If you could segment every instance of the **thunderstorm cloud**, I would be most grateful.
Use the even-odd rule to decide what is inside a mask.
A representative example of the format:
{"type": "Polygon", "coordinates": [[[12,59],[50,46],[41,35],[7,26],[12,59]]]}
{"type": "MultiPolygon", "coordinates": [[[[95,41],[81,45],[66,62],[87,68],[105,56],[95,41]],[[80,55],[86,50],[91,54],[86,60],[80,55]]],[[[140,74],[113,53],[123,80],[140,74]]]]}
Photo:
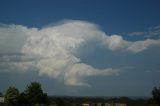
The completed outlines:
{"type": "Polygon", "coordinates": [[[72,20],[67,20],[60,23],[42,28],[29,28],[25,26],[19,25],[0,25],[0,66],[4,71],[9,70],[29,71],[30,69],[38,71],[39,75],[47,75],[47,76],[64,82],[64,84],[72,86],[90,86],[85,79],[86,77],[99,76],[113,76],[119,74],[120,70],[110,67],[103,69],[99,69],[87,64],[82,62],[80,57],[83,55],[88,55],[92,53],[99,48],[103,48],[107,50],[114,51],[119,51],[132,53],[133,55],[137,53],[142,52],[146,50],[152,46],[160,46],[160,40],[156,40],[148,39],[141,41],[133,41],[135,42],[124,40],[121,35],[108,35],[100,29],[98,25],[86,21],[72,20]]]}

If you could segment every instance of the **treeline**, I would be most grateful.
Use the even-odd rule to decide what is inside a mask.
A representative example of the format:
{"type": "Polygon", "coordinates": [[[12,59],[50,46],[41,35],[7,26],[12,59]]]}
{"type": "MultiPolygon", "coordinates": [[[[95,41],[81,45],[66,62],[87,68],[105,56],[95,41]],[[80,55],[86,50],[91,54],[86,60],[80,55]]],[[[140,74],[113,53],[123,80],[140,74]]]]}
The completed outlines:
{"type": "Polygon", "coordinates": [[[92,106],[99,106],[98,103],[101,103],[101,106],[105,106],[105,103],[113,104],[118,103],[123,104],[127,104],[127,106],[160,106],[160,105],[159,105],[153,101],[152,102],[148,102],[151,100],[149,99],[137,98],[121,97],[108,98],[102,97],[71,97],[63,96],[65,97],[60,96],[62,97],[52,96],[54,97],[50,97],[53,102],[54,100],[53,104],[56,104],[53,106],[82,106],[82,103],[88,103],[88,102],[92,104],[92,106]]]}
{"type": "MultiPolygon", "coordinates": [[[[45,94],[42,89],[41,84],[37,82],[33,82],[29,84],[28,84],[23,92],[19,92],[19,90],[15,87],[12,86],[7,89],[5,95],[4,94],[5,99],[5,103],[1,104],[0,105],[1,106],[82,106],[82,102],[83,103],[87,102],[94,103],[94,106],[97,106],[97,103],[102,103],[102,105],[100,106],[104,106],[104,103],[123,103],[128,105],[126,106],[160,106],[160,86],[159,88],[155,87],[154,88],[152,91],[152,98],[148,99],[144,99],[140,98],[138,99],[134,99],[127,97],[112,98],[98,97],[75,97],[69,96],[71,97],[63,96],[48,96],[46,92],[45,94]]],[[[2,95],[1,92],[0,95],[2,95]]]]}
{"type": "Polygon", "coordinates": [[[17,88],[12,86],[7,89],[5,95],[4,94],[5,99],[5,103],[2,105],[9,106],[22,106],[20,105],[27,106],[33,106],[43,104],[48,105],[49,103],[47,93],[44,93],[42,89],[41,84],[37,82],[33,82],[26,86],[26,89],[22,92],[20,93],[18,89],[17,88]]]}
{"type": "Polygon", "coordinates": [[[93,97],[52,97],[52,100],[55,101],[55,105],[58,106],[82,106],[82,103],[88,103],[88,102],[92,104],[92,106],[99,106],[98,103],[101,103],[101,106],[105,106],[105,103],[109,103],[111,104],[118,103],[127,104],[127,106],[147,106],[147,104],[148,100],[144,99],[132,99],[128,97],[111,98],[93,97]]]}

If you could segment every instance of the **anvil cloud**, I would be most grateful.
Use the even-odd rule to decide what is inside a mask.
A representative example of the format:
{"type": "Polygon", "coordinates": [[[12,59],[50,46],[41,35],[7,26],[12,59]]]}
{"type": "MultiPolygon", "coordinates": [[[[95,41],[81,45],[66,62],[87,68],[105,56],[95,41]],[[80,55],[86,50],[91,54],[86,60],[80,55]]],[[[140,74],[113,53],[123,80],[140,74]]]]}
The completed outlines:
{"type": "Polygon", "coordinates": [[[160,40],[156,40],[148,39],[141,41],[137,41],[133,42],[124,40],[122,36],[118,35],[108,35],[99,28],[96,24],[84,21],[74,20],[67,20],[55,25],[45,27],[40,29],[36,28],[28,28],[24,26],[18,25],[0,25],[0,48],[1,52],[0,59],[0,67],[9,68],[8,66],[11,65],[13,69],[16,70],[13,67],[20,68],[22,72],[23,70],[28,71],[31,67],[36,70],[41,75],[46,75],[57,80],[60,80],[64,82],[64,84],[72,86],[90,86],[85,79],[86,77],[97,76],[105,76],[118,75],[120,71],[119,69],[115,69],[110,67],[103,69],[98,69],[93,66],[87,64],[82,62],[80,57],[83,55],[88,55],[93,52],[98,48],[104,48],[108,50],[115,51],[120,50],[120,51],[133,53],[133,55],[136,53],[142,52],[152,46],[160,46],[160,40]],[[18,52],[20,54],[14,54],[18,52]]]}

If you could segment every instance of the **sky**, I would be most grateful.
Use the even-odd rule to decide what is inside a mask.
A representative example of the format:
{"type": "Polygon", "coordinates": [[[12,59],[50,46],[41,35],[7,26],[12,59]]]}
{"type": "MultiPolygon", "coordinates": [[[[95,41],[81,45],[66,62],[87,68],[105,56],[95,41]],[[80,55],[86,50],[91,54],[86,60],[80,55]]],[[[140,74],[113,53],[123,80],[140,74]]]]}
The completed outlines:
{"type": "Polygon", "coordinates": [[[1,0],[0,3],[0,92],[4,93],[9,86],[15,86],[22,92],[28,83],[36,81],[41,83],[44,91],[50,95],[82,96],[151,96],[151,92],[154,86],[158,87],[160,83],[159,77],[160,73],[160,16],[159,12],[160,10],[160,0],[1,0]]]}

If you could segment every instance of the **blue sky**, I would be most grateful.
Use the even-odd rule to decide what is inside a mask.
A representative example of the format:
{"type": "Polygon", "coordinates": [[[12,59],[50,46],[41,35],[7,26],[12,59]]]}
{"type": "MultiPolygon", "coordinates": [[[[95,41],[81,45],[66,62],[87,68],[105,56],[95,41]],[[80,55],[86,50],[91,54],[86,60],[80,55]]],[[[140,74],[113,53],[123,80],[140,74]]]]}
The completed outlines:
{"type": "Polygon", "coordinates": [[[159,77],[160,71],[160,22],[159,6],[160,2],[159,0],[100,0],[102,1],[94,0],[27,0],[1,0],[0,3],[0,69],[0,91],[4,93],[8,86],[17,86],[22,92],[25,88],[25,85],[33,81],[37,81],[41,82],[45,91],[50,95],[67,95],[86,96],[90,95],[95,96],[150,96],[152,88],[160,85],[159,77]]]}

